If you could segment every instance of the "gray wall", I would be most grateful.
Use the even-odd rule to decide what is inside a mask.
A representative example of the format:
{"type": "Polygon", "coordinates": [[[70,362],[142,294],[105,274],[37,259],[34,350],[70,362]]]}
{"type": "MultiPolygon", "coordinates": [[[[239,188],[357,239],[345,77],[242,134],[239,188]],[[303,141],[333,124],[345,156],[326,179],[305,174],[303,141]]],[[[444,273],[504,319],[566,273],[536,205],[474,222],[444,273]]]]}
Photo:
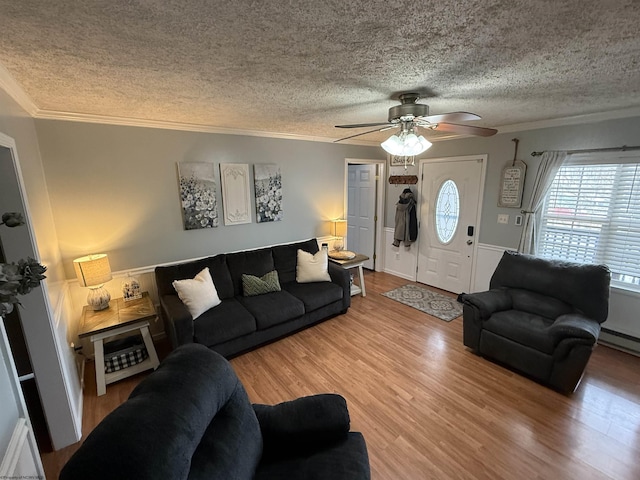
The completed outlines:
{"type": "MultiPolygon", "coordinates": [[[[497,206],[501,172],[503,167],[512,162],[514,153],[513,137],[519,139],[518,159],[523,161],[528,165],[523,198],[523,208],[528,205],[535,177],[541,157],[532,157],[530,152],[546,150],[565,150],[640,145],[640,117],[630,118],[578,125],[540,129],[501,134],[488,138],[474,138],[451,141],[436,142],[421,158],[434,158],[481,154],[488,154],[488,163],[479,236],[479,242],[487,244],[513,248],[517,248],[522,228],[514,225],[514,216],[520,213],[520,209],[512,208],[501,208],[497,206]],[[510,214],[509,225],[497,224],[497,214],[510,214]]],[[[395,213],[396,192],[389,188],[387,197],[386,226],[392,227],[395,213]]],[[[398,174],[404,168],[395,166],[391,174],[398,174]]],[[[417,166],[408,172],[417,174],[417,166]]]]}
{"type": "MultiPolygon", "coordinates": [[[[73,278],[71,259],[90,253],[107,252],[115,271],[329,234],[327,220],[343,216],[344,158],[385,158],[381,148],[340,145],[301,141],[92,124],[37,119],[36,126],[62,258],[67,278],[73,278]],[[194,231],[183,231],[179,201],[176,163],[190,161],[220,163],[277,163],[281,166],[284,188],[284,220],[279,222],[241,225],[220,227],[194,231]]],[[[438,142],[422,157],[433,158],[479,154],[489,154],[479,237],[480,243],[516,248],[522,228],[514,225],[515,216],[521,209],[499,208],[497,204],[501,169],[513,160],[514,136],[520,140],[518,159],[528,164],[522,207],[527,205],[540,158],[529,156],[533,150],[593,148],[638,144],[640,117],[626,119],[501,134],[488,138],[475,138],[438,142]],[[499,213],[510,214],[509,225],[496,224],[499,213]]],[[[398,194],[405,187],[387,185],[386,226],[392,228],[398,194]]],[[[392,167],[390,174],[405,174],[404,167],[392,167]]],[[[222,201],[218,187],[218,205],[221,213],[222,201]]],[[[418,173],[416,166],[405,173],[418,173]]]]}
{"type": "Polygon", "coordinates": [[[112,269],[116,271],[330,234],[327,220],[344,216],[344,158],[385,158],[380,148],[290,140],[121,126],[114,126],[38,119],[36,124],[54,217],[67,278],[74,278],[72,260],[78,256],[101,252],[109,254],[112,269]],[[213,162],[219,179],[219,163],[275,163],[280,166],[283,180],[283,221],[256,224],[254,214],[252,224],[224,226],[222,219],[220,187],[218,182],[218,201],[220,224],[217,228],[187,231],[183,229],[177,179],[177,162],[213,162]]]}

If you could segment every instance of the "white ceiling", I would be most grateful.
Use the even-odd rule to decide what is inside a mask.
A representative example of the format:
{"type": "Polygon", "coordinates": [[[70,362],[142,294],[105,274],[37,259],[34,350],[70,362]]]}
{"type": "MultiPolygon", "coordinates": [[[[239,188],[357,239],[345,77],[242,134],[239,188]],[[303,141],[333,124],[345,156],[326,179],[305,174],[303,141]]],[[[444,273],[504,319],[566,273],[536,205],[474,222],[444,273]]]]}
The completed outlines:
{"type": "MultiPolygon", "coordinates": [[[[510,130],[565,118],[597,114],[622,117],[640,113],[640,1],[634,0],[443,0],[439,1],[381,0],[291,0],[285,1],[133,0],[0,0],[0,82],[26,105],[34,116],[180,126],[189,129],[250,132],[318,139],[336,139],[358,131],[335,129],[336,124],[386,121],[388,108],[397,103],[391,98],[400,91],[423,91],[432,114],[468,110],[484,117],[474,125],[510,130]]],[[[389,133],[366,136],[362,140],[374,140],[389,133]]]]}

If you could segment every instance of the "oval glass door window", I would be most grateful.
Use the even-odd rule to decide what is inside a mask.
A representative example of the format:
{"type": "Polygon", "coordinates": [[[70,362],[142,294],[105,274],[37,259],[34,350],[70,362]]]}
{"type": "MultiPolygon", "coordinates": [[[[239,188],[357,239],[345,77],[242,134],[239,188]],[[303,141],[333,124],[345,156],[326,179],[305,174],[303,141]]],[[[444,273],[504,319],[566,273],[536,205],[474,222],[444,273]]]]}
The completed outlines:
{"type": "Polygon", "coordinates": [[[449,243],[452,239],[455,233],[459,221],[460,205],[459,191],[454,181],[450,179],[444,182],[440,188],[437,196],[435,208],[435,229],[439,241],[444,244],[449,243]]]}

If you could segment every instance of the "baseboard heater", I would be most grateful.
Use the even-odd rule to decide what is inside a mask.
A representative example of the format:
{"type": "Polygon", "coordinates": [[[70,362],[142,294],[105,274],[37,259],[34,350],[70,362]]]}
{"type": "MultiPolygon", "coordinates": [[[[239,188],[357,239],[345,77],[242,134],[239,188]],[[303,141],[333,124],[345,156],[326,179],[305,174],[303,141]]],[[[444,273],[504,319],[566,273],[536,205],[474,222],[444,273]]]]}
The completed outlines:
{"type": "Polygon", "coordinates": [[[640,357],[640,338],[629,335],[608,329],[602,327],[598,343],[603,345],[621,350],[640,357]]]}

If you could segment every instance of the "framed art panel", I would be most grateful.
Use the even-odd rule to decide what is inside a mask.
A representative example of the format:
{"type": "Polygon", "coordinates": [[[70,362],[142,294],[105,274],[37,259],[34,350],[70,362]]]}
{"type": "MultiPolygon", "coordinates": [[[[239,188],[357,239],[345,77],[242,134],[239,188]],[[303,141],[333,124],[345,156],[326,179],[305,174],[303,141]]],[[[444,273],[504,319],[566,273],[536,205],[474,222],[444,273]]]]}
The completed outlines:
{"type": "Polygon", "coordinates": [[[184,230],[218,227],[218,215],[216,193],[217,193],[214,163],[188,163],[178,163],[178,174],[184,230]]]}
{"type": "Polygon", "coordinates": [[[254,164],[254,171],[255,193],[257,223],[278,221],[282,220],[283,211],[282,208],[282,180],[279,166],[275,164],[254,164]]]}
{"type": "Polygon", "coordinates": [[[225,225],[233,225],[251,223],[249,168],[248,164],[221,164],[220,165],[222,195],[223,203],[223,217],[225,225]]]}

